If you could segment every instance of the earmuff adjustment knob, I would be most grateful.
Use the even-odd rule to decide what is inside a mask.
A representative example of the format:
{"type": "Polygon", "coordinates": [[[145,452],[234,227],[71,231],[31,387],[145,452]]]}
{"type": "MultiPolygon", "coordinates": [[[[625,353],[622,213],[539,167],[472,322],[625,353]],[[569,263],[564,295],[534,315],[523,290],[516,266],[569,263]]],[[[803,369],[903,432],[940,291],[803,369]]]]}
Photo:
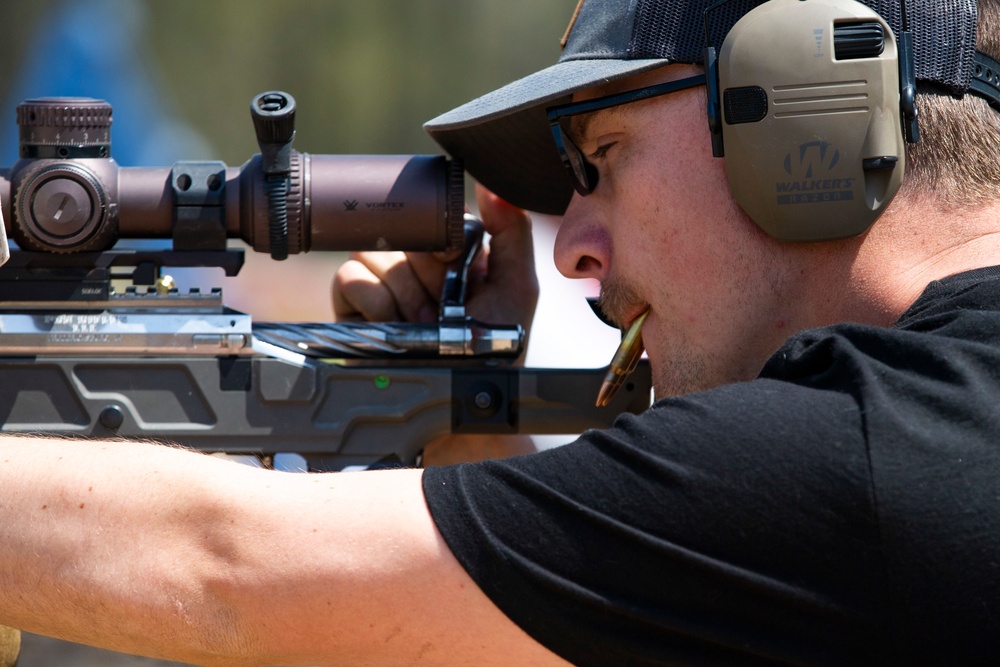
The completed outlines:
{"type": "Polygon", "coordinates": [[[833,34],[835,60],[846,60],[878,57],[885,50],[885,33],[882,25],[874,21],[865,21],[861,22],[841,23],[835,24],[833,34]]]}

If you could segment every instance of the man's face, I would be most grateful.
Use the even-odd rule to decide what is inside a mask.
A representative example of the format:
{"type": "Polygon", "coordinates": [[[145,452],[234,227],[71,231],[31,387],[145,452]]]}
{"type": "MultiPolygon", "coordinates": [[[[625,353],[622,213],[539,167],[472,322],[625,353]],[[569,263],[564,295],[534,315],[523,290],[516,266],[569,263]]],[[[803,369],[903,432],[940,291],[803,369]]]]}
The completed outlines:
{"type": "MultiPolygon", "coordinates": [[[[712,158],[703,87],[597,112],[575,121],[569,134],[599,173],[597,188],[585,197],[575,194],[566,212],[556,241],[555,256],[558,269],[566,276],[600,279],[606,312],[623,328],[649,307],[651,312],[642,330],[659,397],[754,377],[766,359],[791,331],[788,285],[791,271],[779,244],[769,238],[745,216],[730,196],[722,159],[712,158]]],[[[605,87],[591,89],[574,99],[597,97],[696,74],[698,69],[686,66],[671,66],[605,87]]]]}

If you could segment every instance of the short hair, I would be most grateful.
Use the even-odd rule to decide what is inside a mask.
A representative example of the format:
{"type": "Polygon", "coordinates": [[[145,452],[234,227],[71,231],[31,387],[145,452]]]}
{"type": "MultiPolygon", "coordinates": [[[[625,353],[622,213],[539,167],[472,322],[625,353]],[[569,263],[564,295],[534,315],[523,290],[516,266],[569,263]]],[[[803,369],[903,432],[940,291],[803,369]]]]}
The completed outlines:
{"type": "MultiPolygon", "coordinates": [[[[918,83],[917,106],[921,140],[907,148],[907,171],[903,188],[912,195],[930,194],[953,206],[970,208],[1000,198],[1000,109],[994,109],[981,97],[970,93],[957,100],[948,92],[929,84],[918,83]]],[[[978,0],[977,50],[995,59],[1000,59],[1000,0],[978,0]]]]}

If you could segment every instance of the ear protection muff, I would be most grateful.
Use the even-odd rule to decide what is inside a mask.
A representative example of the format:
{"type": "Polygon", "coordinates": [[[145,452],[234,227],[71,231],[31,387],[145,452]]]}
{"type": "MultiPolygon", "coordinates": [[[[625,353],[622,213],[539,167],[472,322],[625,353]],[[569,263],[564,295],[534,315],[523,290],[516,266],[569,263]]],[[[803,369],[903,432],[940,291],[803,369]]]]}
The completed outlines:
{"type": "Polygon", "coordinates": [[[768,0],[740,18],[726,35],[718,52],[711,45],[705,50],[709,90],[709,123],[713,133],[713,151],[723,157],[732,195],[751,219],[773,238],[790,241],[819,241],[853,236],[865,232],[883,212],[901,186],[905,169],[905,131],[912,142],[918,140],[909,34],[904,37],[902,55],[890,26],[876,13],[856,0],[768,0]]]}

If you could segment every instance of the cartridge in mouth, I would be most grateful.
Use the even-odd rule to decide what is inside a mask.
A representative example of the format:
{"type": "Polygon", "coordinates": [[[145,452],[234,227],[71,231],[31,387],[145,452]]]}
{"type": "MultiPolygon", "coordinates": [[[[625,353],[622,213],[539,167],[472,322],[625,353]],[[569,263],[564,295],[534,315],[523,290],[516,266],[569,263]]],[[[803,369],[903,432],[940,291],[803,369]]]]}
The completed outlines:
{"type": "Polygon", "coordinates": [[[636,318],[625,333],[619,346],[609,366],[597,398],[596,404],[599,408],[607,406],[627,378],[634,370],[644,351],[644,345],[641,333],[641,329],[649,314],[649,308],[636,318]]]}

